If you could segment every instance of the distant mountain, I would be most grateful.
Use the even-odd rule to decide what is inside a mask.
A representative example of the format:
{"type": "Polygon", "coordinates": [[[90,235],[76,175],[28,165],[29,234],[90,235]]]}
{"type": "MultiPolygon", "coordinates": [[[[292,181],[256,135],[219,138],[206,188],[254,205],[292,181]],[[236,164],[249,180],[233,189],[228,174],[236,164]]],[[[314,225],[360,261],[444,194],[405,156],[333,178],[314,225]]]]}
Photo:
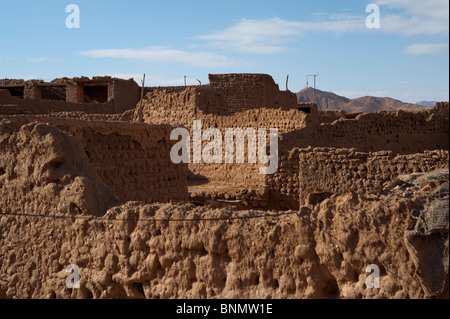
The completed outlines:
{"type": "MultiPolygon", "coordinates": [[[[316,89],[315,95],[319,110],[343,110],[348,113],[367,112],[374,112],[384,110],[389,110],[393,111],[398,110],[417,110],[422,109],[425,107],[420,105],[407,103],[387,97],[379,97],[367,96],[355,99],[351,99],[337,95],[331,92],[322,91],[316,89]]],[[[304,89],[297,93],[298,102],[314,102],[314,89],[309,87],[304,89]]]]}
{"type": "Polygon", "coordinates": [[[414,104],[420,105],[426,107],[434,107],[436,105],[437,101],[421,101],[414,104]]]}
{"type": "MultiPolygon", "coordinates": [[[[316,99],[318,106],[320,110],[339,110],[341,105],[344,105],[351,101],[351,100],[345,97],[337,95],[331,92],[322,91],[316,89],[316,99]]],[[[314,89],[309,87],[304,89],[297,93],[297,98],[298,102],[314,102],[314,89]]]]}
{"type": "Polygon", "coordinates": [[[425,108],[419,105],[407,103],[387,97],[380,97],[366,96],[351,100],[350,102],[342,106],[342,109],[347,112],[373,112],[385,110],[389,111],[404,110],[417,110],[425,108]]]}

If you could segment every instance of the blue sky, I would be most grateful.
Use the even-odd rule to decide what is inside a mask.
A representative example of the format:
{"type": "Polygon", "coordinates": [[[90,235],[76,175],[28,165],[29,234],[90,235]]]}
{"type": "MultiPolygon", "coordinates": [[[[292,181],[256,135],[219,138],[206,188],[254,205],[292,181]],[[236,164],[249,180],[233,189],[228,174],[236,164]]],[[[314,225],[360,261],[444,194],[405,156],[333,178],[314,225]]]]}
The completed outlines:
{"type": "Polygon", "coordinates": [[[126,78],[134,77],[139,84],[143,72],[147,74],[146,86],[182,85],[186,75],[189,84],[208,83],[208,73],[269,73],[284,91],[287,74],[290,90],[296,92],[304,88],[307,74],[319,73],[316,87],[352,98],[368,95],[392,97],[407,102],[416,102],[422,100],[449,100],[449,0],[381,0],[357,1],[335,0],[331,1],[245,0],[210,1],[88,0],[28,0],[2,1],[0,12],[0,78],[43,79],[48,81],[58,77],[108,75],[126,78]],[[366,28],[366,6],[370,4],[377,4],[380,11],[380,28],[366,28]],[[69,15],[65,7],[74,3],[80,8],[80,28],[66,28],[66,19],[69,15]]]}

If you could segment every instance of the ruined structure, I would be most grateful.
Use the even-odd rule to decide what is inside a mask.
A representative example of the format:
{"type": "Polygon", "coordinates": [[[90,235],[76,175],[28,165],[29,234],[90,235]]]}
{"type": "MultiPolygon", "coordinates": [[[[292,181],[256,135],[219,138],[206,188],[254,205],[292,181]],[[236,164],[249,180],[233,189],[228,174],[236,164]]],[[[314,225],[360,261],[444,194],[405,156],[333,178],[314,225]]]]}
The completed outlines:
{"type": "MultiPolygon", "coordinates": [[[[167,103],[172,107],[182,106],[179,103],[189,105],[201,110],[205,113],[223,115],[229,115],[233,113],[252,109],[271,108],[280,108],[284,110],[299,109],[295,94],[289,91],[280,91],[278,86],[274,81],[271,76],[264,74],[209,74],[209,84],[197,86],[190,86],[190,90],[186,100],[167,103]]],[[[167,94],[166,97],[169,101],[185,91],[186,87],[173,87],[163,88],[155,88],[148,91],[151,95],[147,95],[147,99],[150,103],[155,98],[163,91],[167,94]]]]}
{"type": "Polygon", "coordinates": [[[68,78],[56,79],[50,82],[45,82],[41,80],[12,80],[6,79],[0,80],[0,91],[5,90],[9,92],[10,97],[4,91],[0,96],[0,104],[9,104],[7,109],[4,106],[1,114],[17,114],[17,106],[30,113],[46,113],[51,110],[56,111],[84,111],[88,113],[122,113],[127,110],[135,107],[140,97],[140,89],[134,80],[124,80],[116,78],[106,77],[94,77],[91,79],[85,77],[68,79],[68,78]],[[29,100],[27,101],[21,101],[18,99],[29,100]]]}
{"type": "MultiPolygon", "coordinates": [[[[77,138],[81,145],[83,152],[82,157],[86,156],[93,168],[104,183],[110,188],[120,201],[166,202],[170,200],[177,201],[187,200],[188,196],[187,189],[187,165],[176,165],[170,161],[170,151],[174,142],[170,140],[170,133],[173,128],[167,125],[154,125],[118,122],[106,122],[75,120],[54,118],[44,118],[36,116],[10,116],[2,118],[4,123],[13,123],[18,127],[27,123],[42,122],[64,131],[77,138]]],[[[8,162],[4,162],[3,168],[6,172],[6,167],[12,170],[8,162]]],[[[5,149],[9,148],[6,144],[5,149]]]]}
{"type": "Polygon", "coordinates": [[[139,103],[139,88],[135,82],[102,77],[55,80],[51,82],[1,80],[0,85],[0,270],[0,298],[431,298],[448,298],[448,229],[449,103],[439,103],[429,110],[347,114],[340,112],[319,112],[315,104],[298,104],[294,93],[280,90],[271,77],[263,74],[224,74],[209,76],[210,83],[200,86],[144,88],[145,98],[139,103]],[[217,128],[222,134],[226,128],[277,128],[279,133],[278,170],[273,176],[259,174],[260,163],[224,164],[193,163],[176,165],[170,161],[170,152],[175,142],[169,137],[175,127],[185,127],[192,133],[193,120],[201,120],[203,128],[217,128]],[[365,267],[370,264],[379,265],[381,288],[367,289],[365,267]],[[66,266],[75,263],[81,270],[80,289],[67,288],[66,266]]]}

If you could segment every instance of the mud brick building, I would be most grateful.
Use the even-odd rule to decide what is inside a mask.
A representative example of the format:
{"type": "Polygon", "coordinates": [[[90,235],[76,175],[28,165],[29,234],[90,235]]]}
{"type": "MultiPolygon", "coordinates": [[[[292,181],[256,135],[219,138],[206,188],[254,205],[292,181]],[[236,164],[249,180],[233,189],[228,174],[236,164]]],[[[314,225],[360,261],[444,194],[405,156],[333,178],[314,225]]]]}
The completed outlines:
{"type": "Polygon", "coordinates": [[[135,107],[140,98],[140,88],[133,79],[126,80],[104,76],[89,78],[85,77],[68,79],[64,78],[56,79],[50,82],[46,82],[41,80],[28,80],[30,81],[4,79],[0,81],[0,90],[8,90],[11,97],[9,103],[13,112],[14,106],[18,105],[28,110],[32,113],[41,113],[37,110],[44,108],[62,111],[85,111],[86,107],[92,113],[122,113],[127,110],[135,107]],[[19,99],[28,100],[25,102],[17,101],[19,99]],[[41,103],[44,107],[39,107],[41,103]]]}

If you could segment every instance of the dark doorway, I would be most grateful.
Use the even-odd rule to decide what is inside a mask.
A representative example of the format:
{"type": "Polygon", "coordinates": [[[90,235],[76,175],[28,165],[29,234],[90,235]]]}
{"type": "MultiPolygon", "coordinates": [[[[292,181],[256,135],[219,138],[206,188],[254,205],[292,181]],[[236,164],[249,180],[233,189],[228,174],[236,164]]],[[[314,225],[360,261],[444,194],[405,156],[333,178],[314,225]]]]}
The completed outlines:
{"type": "Polygon", "coordinates": [[[311,108],[309,107],[298,107],[298,111],[304,112],[306,114],[310,114],[311,112],[311,108]]]}
{"type": "Polygon", "coordinates": [[[19,86],[21,87],[6,87],[5,89],[9,90],[11,96],[19,97],[23,99],[24,97],[24,86],[19,86]]]}
{"type": "Polygon", "coordinates": [[[108,86],[106,85],[104,86],[84,86],[84,102],[87,103],[97,102],[100,103],[104,103],[108,101],[108,86]]]}

